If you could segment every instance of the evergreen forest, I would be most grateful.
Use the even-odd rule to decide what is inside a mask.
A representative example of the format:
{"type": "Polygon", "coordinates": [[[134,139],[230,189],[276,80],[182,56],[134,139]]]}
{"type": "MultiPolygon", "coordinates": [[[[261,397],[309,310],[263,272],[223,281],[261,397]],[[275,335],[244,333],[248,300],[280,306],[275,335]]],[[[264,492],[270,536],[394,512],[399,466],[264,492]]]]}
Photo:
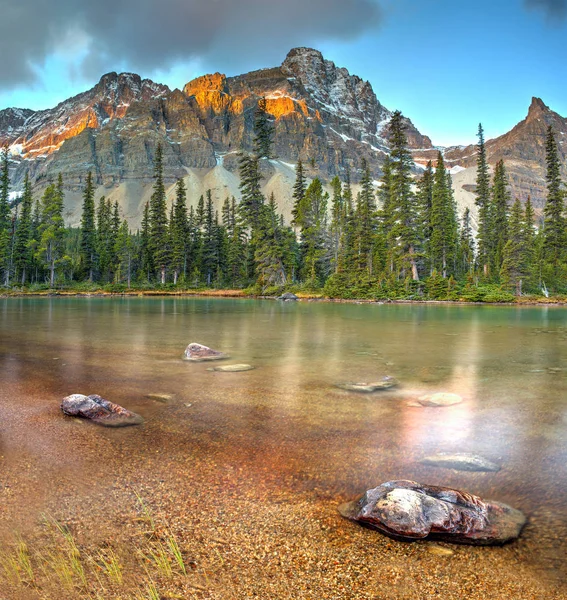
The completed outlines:
{"type": "Polygon", "coordinates": [[[262,193],[261,162],[274,158],[273,127],[262,98],[255,112],[254,152],[239,155],[240,198],[225,198],[220,215],[214,205],[211,189],[195,203],[189,202],[183,179],[177,181],[174,200],[168,212],[163,174],[163,153],[160,145],[155,149],[153,194],[144,208],[140,230],[131,231],[116,202],[95,197],[95,184],[91,172],[84,182],[81,227],[66,227],[63,219],[64,191],[62,176],[46,187],[41,197],[34,198],[29,177],[25,179],[23,193],[16,201],[10,200],[9,153],[4,147],[0,159],[0,286],[15,291],[61,290],[122,292],[131,289],[145,290],[242,289],[251,294],[274,295],[287,290],[336,298],[489,301],[512,301],[523,296],[560,296],[567,293],[567,218],[558,147],[550,126],[546,139],[547,197],[543,213],[538,219],[529,198],[524,204],[510,196],[505,163],[501,161],[489,172],[482,126],[478,130],[477,176],[475,189],[478,218],[475,236],[468,208],[460,215],[441,151],[416,180],[401,113],[395,112],[389,124],[390,155],[386,159],[378,186],[374,183],[368,166],[363,160],[356,195],[348,174],[331,180],[329,195],[320,179],[307,180],[301,160],[297,161],[291,222],[285,222],[274,196],[267,198],[262,193]]]}

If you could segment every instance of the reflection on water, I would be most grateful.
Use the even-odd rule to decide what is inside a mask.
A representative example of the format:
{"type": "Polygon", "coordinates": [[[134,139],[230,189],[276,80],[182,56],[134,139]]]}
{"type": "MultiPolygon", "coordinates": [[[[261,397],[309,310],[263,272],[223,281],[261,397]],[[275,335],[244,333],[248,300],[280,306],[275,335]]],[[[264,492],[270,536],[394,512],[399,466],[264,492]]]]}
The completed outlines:
{"type": "MultiPolygon", "coordinates": [[[[75,469],[82,456],[62,456],[68,424],[56,410],[61,397],[70,393],[98,393],[147,417],[145,430],[156,448],[168,444],[172,431],[181,440],[198,439],[216,452],[227,474],[240,463],[269,487],[292,486],[307,493],[315,486],[331,497],[348,497],[390,478],[413,478],[432,484],[456,486],[515,505],[530,514],[554,514],[555,523],[566,522],[567,448],[567,310],[558,308],[298,303],[220,299],[64,299],[25,299],[0,300],[0,414],[3,424],[1,443],[7,466],[23,454],[56,481],[75,469]],[[473,474],[426,467],[417,462],[422,456],[444,451],[478,453],[503,465],[501,473],[473,474]],[[185,345],[197,341],[228,353],[235,362],[251,363],[257,369],[237,374],[208,372],[207,365],[180,361],[185,345]],[[390,374],[401,381],[400,389],[367,396],[343,391],[332,386],[340,381],[368,381],[390,374]],[[464,397],[464,403],[444,408],[423,408],[407,405],[418,395],[437,391],[456,392],[464,397]],[[173,406],[165,406],[144,397],[152,393],[174,394],[173,406]],[[37,423],[33,436],[24,428],[37,423]]],[[[89,434],[122,445],[132,456],[143,451],[139,434],[101,430],[89,434]]],[[[46,482],[39,476],[33,489],[20,495],[19,501],[42,510],[41,491],[46,482]]],[[[537,525],[545,531],[545,517],[537,525]]]]}

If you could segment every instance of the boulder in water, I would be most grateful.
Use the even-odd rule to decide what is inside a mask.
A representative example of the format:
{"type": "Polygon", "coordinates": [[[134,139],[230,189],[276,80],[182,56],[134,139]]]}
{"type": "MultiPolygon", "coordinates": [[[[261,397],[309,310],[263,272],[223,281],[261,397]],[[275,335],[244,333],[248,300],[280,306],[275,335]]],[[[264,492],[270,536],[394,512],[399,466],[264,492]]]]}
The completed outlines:
{"type": "Polygon", "coordinates": [[[219,351],[214,350],[206,346],[196,343],[190,343],[187,347],[184,354],[184,359],[197,362],[202,361],[219,360],[227,358],[229,357],[227,355],[219,351]]]}
{"type": "Polygon", "coordinates": [[[210,371],[223,372],[240,372],[252,370],[256,367],[246,364],[232,364],[228,365],[213,367],[206,369],[210,371]]]}
{"type": "Polygon", "coordinates": [[[102,425],[109,427],[121,427],[140,424],[144,421],[141,416],[107,400],[104,399],[98,395],[91,395],[87,396],[80,394],[73,394],[62,399],[61,408],[66,415],[85,418],[102,425]]]}
{"type": "Polygon", "coordinates": [[[370,393],[382,390],[386,390],[394,387],[398,385],[398,381],[394,378],[389,376],[385,376],[380,380],[368,383],[343,383],[337,384],[337,387],[345,390],[366,393],[370,393]]]}
{"type": "Polygon", "coordinates": [[[276,298],[279,300],[286,301],[298,301],[299,299],[295,294],[288,292],[287,292],[276,298]]]}
{"type": "Polygon", "coordinates": [[[496,472],[501,469],[498,465],[478,455],[466,453],[440,453],[435,455],[425,457],[419,461],[422,464],[430,466],[447,468],[465,471],[475,471],[496,472]]]}
{"type": "Polygon", "coordinates": [[[411,481],[399,480],[387,482],[367,491],[359,500],[340,505],[339,512],[345,517],[400,540],[411,541],[428,538],[463,544],[484,545],[501,545],[518,537],[526,521],[523,513],[502,503],[484,500],[477,496],[449,488],[424,485],[411,481]]]}
{"type": "Polygon", "coordinates": [[[429,394],[419,397],[416,402],[411,404],[413,406],[424,406],[428,407],[447,406],[454,405],[462,402],[463,398],[457,394],[440,392],[440,393],[429,394]]]}
{"type": "Polygon", "coordinates": [[[153,400],[158,402],[165,403],[172,401],[174,399],[174,395],[173,394],[161,393],[152,393],[150,394],[146,394],[146,398],[153,400]]]}

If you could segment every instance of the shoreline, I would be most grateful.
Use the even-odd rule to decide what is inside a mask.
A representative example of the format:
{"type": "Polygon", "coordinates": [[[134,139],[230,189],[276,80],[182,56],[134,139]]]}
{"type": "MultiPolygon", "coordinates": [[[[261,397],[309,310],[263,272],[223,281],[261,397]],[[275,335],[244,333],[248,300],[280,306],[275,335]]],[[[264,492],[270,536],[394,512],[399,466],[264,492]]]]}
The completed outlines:
{"type": "MultiPolygon", "coordinates": [[[[58,290],[28,291],[0,292],[0,299],[9,298],[38,297],[106,297],[110,298],[123,297],[185,297],[234,298],[260,300],[276,300],[277,296],[266,296],[249,294],[242,290],[180,290],[176,291],[160,290],[142,290],[132,289],[120,292],[114,292],[101,290],[91,291],[58,290]]],[[[450,305],[526,306],[557,307],[567,306],[567,301],[562,299],[555,300],[542,297],[527,296],[514,302],[475,302],[463,300],[432,300],[396,299],[376,300],[364,298],[331,298],[313,293],[305,293],[297,292],[298,301],[334,303],[361,304],[417,304],[450,305]]]]}

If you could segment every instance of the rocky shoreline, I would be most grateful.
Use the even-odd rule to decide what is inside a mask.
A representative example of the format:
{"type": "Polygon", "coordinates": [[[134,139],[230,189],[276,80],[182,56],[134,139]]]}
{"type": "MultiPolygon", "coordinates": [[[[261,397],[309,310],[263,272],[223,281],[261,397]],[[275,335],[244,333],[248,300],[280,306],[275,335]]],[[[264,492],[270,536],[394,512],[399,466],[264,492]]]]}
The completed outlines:
{"type": "MultiPolygon", "coordinates": [[[[102,298],[133,297],[192,297],[246,299],[265,300],[277,300],[278,296],[268,296],[248,294],[243,290],[181,290],[177,291],[159,290],[140,290],[132,289],[124,292],[111,292],[102,290],[89,292],[68,290],[26,291],[10,291],[0,292],[0,298],[41,297],[98,297],[102,298]]],[[[477,302],[454,300],[434,300],[392,299],[385,300],[338,298],[329,298],[315,293],[311,294],[298,292],[297,297],[298,301],[356,304],[373,304],[377,305],[390,304],[454,305],[459,306],[523,306],[560,307],[567,306],[567,300],[563,299],[555,300],[543,297],[531,297],[521,298],[514,302],[477,302]]]]}

